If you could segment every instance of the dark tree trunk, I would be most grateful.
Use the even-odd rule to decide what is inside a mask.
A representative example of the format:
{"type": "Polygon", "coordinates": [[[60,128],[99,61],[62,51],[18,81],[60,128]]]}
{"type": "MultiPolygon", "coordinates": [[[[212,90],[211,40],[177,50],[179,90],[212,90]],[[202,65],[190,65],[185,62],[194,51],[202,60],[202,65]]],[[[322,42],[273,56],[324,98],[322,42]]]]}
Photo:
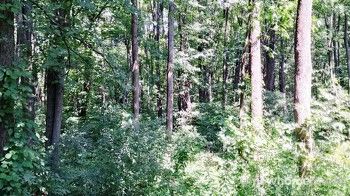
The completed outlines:
{"type": "MultiPolygon", "coordinates": [[[[46,147],[53,146],[53,151],[50,158],[50,164],[53,169],[57,169],[59,160],[58,153],[58,145],[60,136],[62,119],[63,103],[64,73],[63,69],[59,71],[53,68],[47,70],[46,84],[47,90],[47,103],[46,126],[46,136],[48,140],[46,142],[46,147]]],[[[63,58],[59,58],[59,62],[63,62],[63,58]]]]}
{"type": "MultiPolygon", "coordinates": [[[[46,147],[53,146],[53,150],[49,158],[49,164],[53,170],[57,170],[59,166],[59,142],[62,122],[63,102],[64,84],[65,68],[61,65],[65,65],[64,55],[59,55],[61,56],[56,57],[58,63],[47,69],[46,82],[45,80],[47,91],[47,104],[46,127],[46,136],[48,140],[46,142],[46,147]]],[[[65,38],[63,34],[63,30],[67,27],[68,23],[67,16],[69,12],[67,8],[62,7],[55,11],[55,26],[57,26],[57,31],[60,31],[61,36],[54,36],[52,40],[52,44],[60,48],[60,43],[65,38]]],[[[58,3],[59,5],[60,1],[54,0],[53,3],[58,3]]]]}
{"type": "MultiPolygon", "coordinates": [[[[15,52],[14,26],[14,13],[9,9],[1,9],[0,12],[1,17],[0,18],[0,66],[1,72],[5,71],[9,69],[13,68],[13,64],[15,52]]],[[[13,113],[12,113],[14,105],[14,101],[10,97],[4,96],[0,96],[0,157],[2,157],[4,153],[4,147],[6,143],[7,138],[8,130],[14,128],[13,117],[13,113]]],[[[0,79],[0,93],[7,89],[4,85],[5,80],[2,76],[0,79]]],[[[1,4],[6,3],[10,3],[13,1],[7,0],[0,0],[1,4]]]]}
{"type": "Polygon", "coordinates": [[[281,56],[280,62],[279,79],[279,91],[284,94],[286,93],[286,81],[285,68],[285,64],[286,58],[285,60],[285,55],[284,42],[282,37],[281,40],[281,53],[280,57],[281,56]]]}
{"type": "Polygon", "coordinates": [[[270,91],[274,91],[275,87],[275,58],[273,53],[275,50],[275,48],[276,34],[274,29],[269,29],[268,33],[269,35],[268,43],[269,51],[266,52],[266,72],[265,83],[266,89],[270,91]]]}
{"type": "Polygon", "coordinates": [[[157,4],[157,16],[156,33],[156,37],[155,37],[157,44],[157,55],[156,64],[157,62],[156,70],[157,78],[156,82],[157,90],[157,111],[158,117],[162,117],[163,110],[162,105],[162,101],[161,94],[162,90],[161,79],[161,65],[160,61],[161,59],[160,42],[162,21],[163,13],[162,15],[163,10],[162,9],[163,3],[158,1],[157,4]]]}
{"type": "MultiPolygon", "coordinates": [[[[298,135],[300,140],[304,142],[305,148],[308,152],[308,156],[312,155],[313,147],[313,142],[312,133],[308,130],[304,130],[303,126],[311,115],[311,98],[312,76],[311,41],[312,13],[312,0],[299,0],[298,5],[296,25],[295,44],[295,64],[296,62],[295,79],[294,112],[295,120],[299,127],[297,130],[298,135]]],[[[300,174],[303,178],[310,169],[311,163],[305,160],[302,160],[300,170],[300,174]]]]}
{"type": "Polygon", "coordinates": [[[18,14],[16,18],[18,26],[17,27],[17,51],[18,59],[23,63],[25,63],[32,74],[31,78],[24,77],[22,81],[25,86],[30,88],[31,90],[27,98],[27,104],[25,109],[27,116],[25,116],[34,122],[35,114],[36,90],[37,76],[37,72],[36,65],[32,63],[32,29],[31,12],[32,8],[31,3],[27,2],[23,4],[22,8],[18,14]]]}
{"type": "Polygon", "coordinates": [[[170,140],[172,134],[173,128],[173,106],[174,102],[173,97],[174,97],[173,93],[174,89],[173,85],[174,75],[173,77],[174,55],[174,12],[175,6],[173,1],[169,0],[169,8],[168,29],[168,52],[167,73],[167,115],[166,119],[167,135],[170,140]]]}
{"type": "Polygon", "coordinates": [[[135,9],[132,14],[131,28],[132,44],[132,72],[133,92],[133,111],[134,119],[135,129],[138,129],[139,127],[140,104],[140,72],[138,52],[138,16],[137,12],[138,8],[138,4],[137,0],[132,0],[132,4],[135,9]]]}
{"type": "Polygon", "coordinates": [[[228,56],[227,39],[229,33],[228,30],[228,22],[229,12],[229,8],[225,8],[224,11],[224,17],[225,21],[224,28],[224,46],[223,63],[223,73],[222,96],[222,107],[225,109],[226,104],[227,100],[226,90],[227,86],[228,68],[227,61],[228,63],[228,56]]]}
{"type": "Polygon", "coordinates": [[[350,95],[350,52],[348,32],[348,14],[345,14],[345,18],[344,31],[344,42],[346,53],[346,59],[348,75],[348,91],[350,95]]]}
{"type": "Polygon", "coordinates": [[[253,128],[257,131],[263,130],[263,123],[262,125],[263,115],[263,78],[261,58],[261,54],[260,35],[261,34],[259,17],[260,13],[260,2],[256,1],[253,1],[254,7],[252,18],[252,27],[250,37],[250,58],[252,91],[252,101],[251,105],[252,113],[252,122],[253,128]]]}

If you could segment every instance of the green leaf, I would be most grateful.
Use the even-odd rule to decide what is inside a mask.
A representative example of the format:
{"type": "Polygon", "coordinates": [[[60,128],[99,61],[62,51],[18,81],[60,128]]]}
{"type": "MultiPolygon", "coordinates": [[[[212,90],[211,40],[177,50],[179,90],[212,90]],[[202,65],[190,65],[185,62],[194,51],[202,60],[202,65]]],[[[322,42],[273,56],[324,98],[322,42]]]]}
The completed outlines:
{"type": "Polygon", "coordinates": [[[12,157],[12,153],[7,153],[5,156],[6,159],[10,159],[12,157]]]}

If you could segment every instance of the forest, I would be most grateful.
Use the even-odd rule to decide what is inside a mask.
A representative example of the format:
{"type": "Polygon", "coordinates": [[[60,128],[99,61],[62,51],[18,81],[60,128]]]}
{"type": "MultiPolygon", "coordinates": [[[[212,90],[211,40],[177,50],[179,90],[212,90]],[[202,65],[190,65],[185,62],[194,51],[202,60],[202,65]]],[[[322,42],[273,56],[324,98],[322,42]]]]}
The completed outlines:
{"type": "Polygon", "coordinates": [[[312,195],[350,196],[350,0],[0,0],[0,195],[161,195],[288,195],[297,196],[312,195]]]}

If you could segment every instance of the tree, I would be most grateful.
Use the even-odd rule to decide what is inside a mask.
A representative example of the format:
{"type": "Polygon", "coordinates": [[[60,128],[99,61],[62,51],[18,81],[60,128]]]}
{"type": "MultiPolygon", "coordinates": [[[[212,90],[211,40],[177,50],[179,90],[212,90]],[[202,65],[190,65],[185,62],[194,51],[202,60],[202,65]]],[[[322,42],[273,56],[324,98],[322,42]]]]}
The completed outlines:
{"type": "Polygon", "coordinates": [[[346,60],[348,75],[348,91],[350,95],[350,50],[349,45],[348,28],[348,14],[345,14],[345,19],[344,23],[345,21],[344,28],[344,42],[346,53],[346,60]]]}
{"type": "MultiPolygon", "coordinates": [[[[10,79],[5,76],[6,71],[13,69],[14,65],[15,46],[14,31],[14,14],[11,9],[1,9],[0,12],[0,77],[0,92],[6,92],[8,87],[4,84],[10,79]]],[[[8,134],[10,129],[14,128],[13,119],[13,113],[14,101],[12,97],[8,95],[1,93],[0,98],[0,156],[4,155],[4,149],[8,134]]],[[[1,4],[7,5],[10,7],[12,0],[0,0],[1,4]]]]}
{"type": "Polygon", "coordinates": [[[252,19],[250,38],[250,59],[251,73],[252,95],[252,101],[251,105],[252,113],[252,124],[255,130],[259,131],[263,129],[263,123],[262,125],[263,115],[263,78],[261,58],[260,32],[261,33],[259,17],[260,15],[260,0],[253,0],[253,11],[251,21],[252,19]]]}
{"type": "Polygon", "coordinates": [[[275,48],[276,34],[275,29],[271,28],[268,31],[268,46],[269,50],[266,53],[266,74],[265,81],[266,89],[269,91],[274,91],[275,87],[275,58],[273,52],[274,54],[275,48]]]}
{"type": "Polygon", "coordinates": [[[286,49],[285,51],[284,46],[285,48],[283,38],[281,38],[280,44],[281,50],[280,57],[280,61],[279,78],[279,91],[284,94],[286,93],[286,81],[285,66],[285,62],[286,60],[285,55],[286,49]]]}
{"type": "MultiPolygon", "coordinates": [[[[312,13],[312,0],[299,0],[298,3],[297,16],[296,23],[295,46],[295,62],[296,66],[295,73],[295,83],[294,106],[294,114],[295,120],[299,127],[297,130],[298,135],[300,140],[304,142],[306,151],[307,151],[308,155],[311,155],[313,148],[313,141],[311,132],[305,128],[305,124],[307,120],[311,115],[311,98],[312,76],[311,41],[312,13]]],[[[302,160],[300,170],[300,174],[303,178],[311,167],[309,162],[302,160]]]]}
{"type": "Polygon", "coordinates": [[[228,26],[229,8],[230,7],[226,7],[224,10],[224,46],[223,63],[223,83],[222,90],[223,88],[222,94],[223,98],[222,99],[222,107],[225,108],[227,100],[226,90],[228,73],[228,64],[227,66],[228,56],[227,40],[227,36],[229,33],[228,26]]]}
{"type": "Polygon", "coordinates": [[[161,80],[161,68],[160,57],[161,53],[160,46],[161,28],[163,19],[163,12],[162,8],[163,6],[163,2],[161,1],[157,1],[156,4],[156,33],[155,40],[158,44],[157,45],[157,56],[156,61],[157,65],[156,70],[157,77],[156,81],[157,89],[157,113],[158,117],[162,117],[163,111],[161,93],[162,89],[161,80]]]}
{"type": "Polygon", "coordinates": [[[174,77],[173,78],[174,54],[174,13],[175,7],[174,2],[171,0],[169,2],[169,11],[168,18],[169,16],[168,23],[168,50],[167,71],[167,115],[166,119],[167,135],[170,139],[172,133],[173,127],[173,109],[174,97],[173,93],[174,89],[173,83],[174,77]]]}
{"type": "MultiPolygon", "coordinates": [[[[57,170],[59,161],[59,143],[61,131],[62,122],[63,102],[64,91],[65,69],[65,65],[66,63],[64,54],[56,53],[53,54],[52,65],[47,69],[46,78],[47,98],[46,109],[46,138],[47,136],[46,147],[53,146],[53,150],[51,154],[49,163],[53,170],[57,170]]],[[[60,33],[54,35],[51,41],[54,46],[62,50],[65,50],[61,43],[65,41],[65,30],[69,24],[68,18],[69,8],[65,6],[62,2],[55,0],[51,2],[56,5],[60,5],[59,8],[54,10],[54,16],[52,30],[60,33]]]]}
{"type": "Polygon", "coordinates": [[[20,62],[26,65],[31,72],[31,78],[26,78],[28,77],[23,78],[23,82],[25,86],[30,87],[31,91],[27,99],[27,104],[26,108],[27,112],[27,115],[33,122],[35,118],[35,111],[36,93],[37,73],[37,66],[31,62],[32,60],[32,35],[33,25],[31,19],[32,6],[30,2],[24,2],[19,12],[16,16],[17,26],[17,42],[16,46],[17,52],[17,56],[20,62]]]}
{"type": "Polygon", "coordinates": [[[132,4],[134,9],[132,13],[131,25],[132,53],[132,73],[133,93],[133,111],[135,127],[137,130],[139,126],[140,104],[140,73],[138,50],[138,14],[137,12],[138,8],[138,4],[137,0],[132,0],[132,4]]]}

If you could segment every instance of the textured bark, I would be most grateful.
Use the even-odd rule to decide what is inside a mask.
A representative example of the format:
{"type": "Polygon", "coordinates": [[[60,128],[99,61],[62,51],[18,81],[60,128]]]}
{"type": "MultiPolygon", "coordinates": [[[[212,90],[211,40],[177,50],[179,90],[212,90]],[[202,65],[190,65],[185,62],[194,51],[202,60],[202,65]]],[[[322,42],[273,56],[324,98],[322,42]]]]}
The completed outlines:
{"type": "MultiPolygon", "coordinates": [[[[312,154],[313,149],[313,144],[312,133],[306,129],[304,125],[306,121],[311,115],[311,98],[312,76],[311,42],[312,13],[312,0],[298,0],[298,7],[296,24],[295,45],[295,62],[296,66],[295,75],[295,83],[294,112],[295,120],[299,127],[297,130],[298,135],[300,140],[304,142],[306,151],[308,156],[312,154]]],[[[300,170],[300,174],[303,178],[307,174],[312,164],[307,161],[302,160],[300,170]]]]}
{"type": "Polygon", "coordinates": [[[266,72],[265,83],[266,89],[270,91],[274,91],[275,87],[275,59],[273,53],[275,49],[276,34],[274,29],[269,29],[268,33],[269,35],[268,44],[269,50],[270,51],[266,52],[266,72]]]}
{"type": "Polygon", "coordinates": [[[263,120],[263,78],[261,58],[261,49],[260,38],[261,34],[259,17],[260,13],[260,1],[253,1],[254,7],[252,18],[252,24],[250,38],[250,59],[252,87],[252,101],[251,105],[252,113],[252,122],[253,128],[257,131],[263,130],[262,118],[263,120]]]}
{"type": "Polygon", "coordinates": [[[224,11],[224,17],[225,21],[224,28],[224,46],[223,63],[223,74],[222,95],[222,107],[225,109],[226,104],[227,100],[226,90],[227,86],[228,68],[227,62],[228,60],[228,54],[227,41],[228,33],[229,29],[228,24],[229,8],[225,8],[224,11]]]}
{"type": "Polygon", "coordinates": [[[348,14],[345,14],[345,18],[344,31],[344,42],[346,53],[346,59],[348,75],[348,91],[350,95],[350,49],[349,45],[348,24],[348,14]]]}
{"type": "Polygon", "coordinates": [[[175,6],[173,1],[169,0],[168,29],[168,51],[167,72],[167,111],[166,122],[167,134],[168,138],[171,138],[172,133],[173,129],[173,111],[174,97],[173,93],[174,89],[173,83],[174,77],[173,78],[174,54],[174,12],[175,6]]]}
{"type": "MultiPolygon", "coordinates": [[[[2,10],[1,8],[0,13],[3,17],[0,17],[0,70],[4,71],[9,68],[12,68],[14,59],[15,51],[14,26],[14,13],[10,10],[2,10]]],[[[8,130],[14,127],[13,119],[13,115],[12,113],[14,105],[13,104],[14,100],[8,97],[2,96],[0,98],[0,112],[3,116],[0,116],[0,157],[2,157],[4,153],[4,147],[6,143],[7,138],[8,130]]],[[[4,90],[4,81],[3,78],[0,82],[0,90],[4,90]]],[[[1,4],[4,3],[10,3],[10,0],[0,0],[1,4]]]]}
{"type": "Polygon", "coordinates": [[[135,127],[137,129],[139,128],[139,124],[140,106],[140,68],[139,64],[138,47],[138,16],[136,10],[139,10],[138,9],[138,4],[137,0],[132,0],[132,3],[135,9],[135,10],[132,14],[131,25],[132,47],[132,73],[133,93],[133,108],[132,106],[133,111],[135,127]]]}

